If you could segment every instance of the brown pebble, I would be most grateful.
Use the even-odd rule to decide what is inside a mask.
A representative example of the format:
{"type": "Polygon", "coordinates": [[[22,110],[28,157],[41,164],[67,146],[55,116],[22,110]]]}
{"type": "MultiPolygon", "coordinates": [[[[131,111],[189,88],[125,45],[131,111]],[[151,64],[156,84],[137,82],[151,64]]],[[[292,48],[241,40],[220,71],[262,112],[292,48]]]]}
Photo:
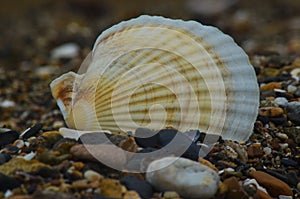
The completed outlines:
{"type": "Polygon", "coordinates": [[[280,83],[276,82],[272,82],[268,83],[264,85],[261,87],[260,88],[261,91],[272,90],[277,89],[281,89],[282,87],[280,83]]]}
{"type": "Polygon", "coordinates": [[[101,194],[106,197],[118,198],[122,198],[122,193],[126,191],[118,180],[110,179],[103,179],[101,182],[101,194]]]}
{"type": "Polygon", "coordinates": [[[248,156],[248,157],[252,158],[255,157],[259,157],[263,155],[264,153],[263,149],[260,147],[254,146],[256,145],[253,145],[249,146],[247,150],[248,156]]]}
{"type": "Polygon", "coordinates": [[[207,160],[203,159],[205,158],[200,157],[198,160],[198,162],[206,166],[207,166],[212,169],[218,172],[218,170],[212,163],[207,160]]]}
{"type": "Polygon", "coordinates": [[[267,117],[274,117],[281,116],[284,112],[282,108],[278,107],[261,107],[259,110],[259,115],[267,117]]]}
{"type": "Polygon", "coordinates": [[[225,179],[223,183],[227,186],[228,190],[226,194],[226,199],[239,198],[248,198],[248,196],[243,190],[237,178],[235,177],[231,177],[226,179],[225,179]]]}
{"type": "Polygon", "coordinates": [[[290,187],[284,182],[264,172],[260,171],[255,171],[251,172],[252,177],[257,180],[258,183],[267,189],[271,196],[276,197],[280,196],[278,195],[283,195],[292,196],[293,194],[293,193],[290,187]]]}
{"type": "Polygon", "coordinates": [[[257,193],[259,197],[259,199],[274,199],[272,197],[263,191],[262,191],[258,189],[257,192],[257,193]]]}
{"type": "Polygon", "coordinates": [[[127,160],[126,156],[123,150],[113,145],[103,144],[93,145],[81,144],[77,144],[79,145],[74,145],[70,150],[71,154],[76,158],[82,160],[86,160],[91,161],[100,162],[106,165],[111,166],[118,168],[121,167],[126,164],[127,160]],[[90,153],[91,150],[93,154],[90,153]]]}
{"type": "Polygon", "coordinates": [[[81,180],[77,180],[72,183],[72,188],[77,189],[85,189],[90,187],[88,181],[85,179],[79,179],[81,180]]]}

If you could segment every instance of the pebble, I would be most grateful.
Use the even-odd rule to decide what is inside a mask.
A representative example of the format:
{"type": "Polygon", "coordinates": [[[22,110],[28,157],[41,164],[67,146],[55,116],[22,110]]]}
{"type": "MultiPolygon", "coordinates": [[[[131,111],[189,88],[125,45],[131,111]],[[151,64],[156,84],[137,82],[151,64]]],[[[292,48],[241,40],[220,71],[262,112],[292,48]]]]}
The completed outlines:
{"type": "Polygon", "coordinates": [[[103,179],[104,177],[100,174],[92,170],[88,170],[84,172],[84,178],[88,180],[89,181],[93,182],[94,181],[99,181],[103,179]]]}
{"type": "Polygon", "coordinates": [[[10,160],[11,158],[11,156],[7,154],[1,153],[0,154],[0,165],[1,165],[10,160]]]}
{"type": "Polygon", "coordinates": [[[140,195],[135,191],[128,191],[124,194],[123,199],[141,199],[140,195]]]}
{"type": "Polygon", "coordinates": [[[156,148],[160,146],[159,134],[156,132],[146,128],[139,128],[135,131],[135,135],[134,138],[136,142],[140,147],[147,148],[156,148]]]}
{"type": "Polygon", "coordinates": [[[103,179],[101,182],[101,195],[106,196],[104,197],[118,198],[122,198],[123,193],[127,192],[126,191],[126,188],[121,185],[120,181],[113,179],[103,179]]]}
{"type": "Polygon", "coordinates": [[[281,164],[282,164],[286,166],[298,167],[299,166],[298,162],[295,161],[288,158],[282,158],[281,160],[281,164]]]}
{"type": "Polygon", "coordinates": [[[279,97],[275,98],[274,102],[276,103],[281,107],[285,108],[287,106],[288,102],[288,100],[284,97],[279,97]]]}
{"type": "Polygon", "coordinates": [[[297,87],[293,85],[288,85],[287,90],[289,93],[295,93],[297,89],[297,87]]]}
{"type": "Polygon", "coordinates": [[[257,157],[261,157],[264,153],[263,149],[259,146],[252,145],[248,147],[247,152],[249,157],[252,158],[257,157]]]}
{"type": "Polygon", "coordinates": [[[284,133],[278,133],[274,134],[277,135],[275,136],[283,140],[287,140],[288,138],[288,136],[284,133]]]}
{"type": "Polygon", "coordinates": [[[176,197],[176,199],[180,198],[180,197],[178,193],[173,191],[167,191],[162,194],[162,195],[164,199],[175,199],[176,197]]]}
{"type": "Polygon", "coordinates": [[[19,181],[14,178],[8,176],[1,173],[0,174],[0,191],[4,191],[3,192],[8,190],[9,189],[13,189],[20,186],[21,185],[19,181]]]}
{"type": "Polygon", "coordinates": [[[257,180],[258,183],[267,189],[270,195],[274,197],[278,197],[279,195],[283,195],[292,196],[293,194],[293,193],[290,187],[284,182],[262,171],[252,171],[251,174],[253,178],[257,180]]]}
{"type": "Polygon", "coordinates": [[[260,190],[257,190],[257,193],[259,197],[259,199],[273,199],[273,197],[272,197],[268,194],[260,190]]]}
{"type": "Polygon", "coordinates": [[[299,114],[300,114],[300,101],[292,101],[294,102],[289,102],[287,105],[286,109],[288,113],[299,114]]]}
{"type": "Polygon", "coordinates": [[[281,89],[282,87],[280,83],[276,82],[272,82],[268,83],[260,87],[260,91],[272,90],[277,89],[281,89]]]}
{"type": "Polygon", "coordinates": [[[294,199],[292,198],[294,197],[290,196],[279,195],[279,197],[277,198],[282,199],[294,199]]]}
{"type": "Polygon", "coordinates": [[[14,130],[0,133],[0,147],[2,147],[8,144],[12,143],[19,138],[19,133],[16,131],[12,131],[14,130]]]}
{"type": "Polygon", "coordinates": [[[237,178],[235,177],[231,177],[226,179],[225,179],[223,183],[227,188],[226,198],[248,198],[248,196],[245,191],[244,192],[237,178]]]}
{"type": "Polygon", "coordinates": [[[265,155],[270,155],[272,152],[272,148],[268,147],[264,147],[263,150],[265,155]]]}
{"type": "Polygon", "coordinates": [[[128,175],[120,179],[121,185],[122,184],[129,190],[133,190],[137,192],[143,199],[147,199],[152,197],[153,193],[153,190],[151,186],[147,181],[138,179],[135,175],[128,175]]]}
{"type": "Polygon", "coordinates": [[[276,117],[282,115],[284,112],[282,108],[278,107],[263,107],[259,109],[259,115],[267,117],[276,117]]]}
{"type": "Polygon", "coordinates": [[[295,97],[299,98],[300,96],[300,88],[297,88],[297,89],[294,94],[295,97]]]}
{"type": "Polygon", "coordinates": [[[1,102],[0,105],[1,108],[10,108],[15,106],[15,102],[10,100],[5,100],[1,102]]]}
{"type": "Polygon", "coordinates": [[[62,58],[71,59],[75,57],[79,54],[80,47],[75,43],[66,43],[61,45],[56,47],[57,48],[52,49],[51,54],[51,58],[54,59],[60,59],[62,58]]]}
{"type": "Polygon", "coordinates": [[[72,146],[70,150],[71,154],[76,158],[80,160],[86,160],[96,162],[100,162],[106,165],[111,167],[120,169],[126,164],[127,160],[126,153],[125,155],[124,151],[113,145],[105,144],[93,145],[89,145],[85,144],[85,145],[81,144],[77,144],[77,145],[72,146]]]}
{"type": "Polygon", "coordinates": [[[300,124],[300,114],[291,113],[287,113],[288,119],[296,125],[299,126],[300,124]]]}
{"type": "Polygon", "coordinates": [[[50,169],[51,167],[36,160],[25,160],[22,158],[14,158],[9,161],[1,165],[0,168],[1,173],[6,174],[4,175],[9,175],[13,174],[16,170],[19,170],[30,173],[36,172],[41,169],[46,169],[46,168],[50,169]]]}
{"type": "Polygon", "coordinates": [[[146,180],[156,189],[160,191],[175,191],[181,196],[187,198],[210,198],[215,195],[218,188],[219,178],[218,174],[213,170],[206,166],[196,162],[183,158],[168,157],[153,161],[149,166],[147,170],[146,176],[146,180]]]}
{"type": "Polygon", "coordinates": [[[33,136],[34,136],[42,129],[43,125],[41,124],[37,124],[33,126],[22,133],[21,133],[20,137],[24,139],[27,139],[33,136]]]}

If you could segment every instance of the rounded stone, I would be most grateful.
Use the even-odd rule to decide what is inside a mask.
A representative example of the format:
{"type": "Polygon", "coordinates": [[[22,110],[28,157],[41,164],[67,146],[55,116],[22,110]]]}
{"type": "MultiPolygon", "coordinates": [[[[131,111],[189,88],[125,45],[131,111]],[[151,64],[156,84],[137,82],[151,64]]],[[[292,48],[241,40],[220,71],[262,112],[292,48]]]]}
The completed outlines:
{"type": "Polygon", "coordinates": [[[146,175],[146,179],[153,187],[159,191],[175,191],[183,197],[186,198],[210,198],[214,196],[218,189],[219,177],[215,171],[208,167],[197,162],[189,160],[190,159],[171,157],[166,157],[161,159],[153,161],[148,167],[146,175]]]}
{"type": "Polygon", "coordinates": [[[267,117],[276,117],[282,115],[284,112],[282,108],[278,107],[261,107],[259,110],[259,115],[267,117]]]}
{"type": "Polygon", "coordinates": [[[275,177],[272,176],[262,171],[254,171],[250,173],[257,181],[258,183],[267,189],[271,196],[276,197],[280,196],[278,195],[283,195],[292,196],[293,194],[293,193],[290,187],[284,182],[275,177]]]}
{"type": "Polygon", "coordinates": [[[288,103],[288,100],[284,97],[278,97],[273,101],[281,107],[286,107],[288,103]]]}
{"type": "Polygon", "coordinates": [[[292,101],[294,102],[290,102],[288,103],[286,109],[287,107],[286,111],[287,109],[287,113],[289,113],[298,114],[296,115],[300,114],[300,102],[298,101],[292,101]]]}

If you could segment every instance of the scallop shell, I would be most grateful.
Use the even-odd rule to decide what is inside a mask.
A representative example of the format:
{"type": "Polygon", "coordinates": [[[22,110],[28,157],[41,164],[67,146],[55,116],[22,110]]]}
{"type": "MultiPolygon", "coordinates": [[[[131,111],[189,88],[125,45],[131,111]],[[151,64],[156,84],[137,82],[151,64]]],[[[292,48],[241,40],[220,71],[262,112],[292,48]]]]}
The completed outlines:
{"type": "Polygon", "coordinates": [[[206,26],[194,21],[186,21],[169,19],[157,16],[140,16],[140,17],[119,23],[105,31],[98,37],[94,45],[88,66],[79,68],[82,74],[69,72],[54,80],[51,84],[52,93],[58,104],[69,128],[88,131],[102,130],[131,132],[140,127],[144,127],[152,129],[160,129],[170,125],[182,132],[195,129],[211,134],[219,134],[225,139],[244,141],[251,135],[253,126],[257,115],[259,100],[259,92],[255,72],[243,50],[229,36],[224,34],[216,28],[210,26],[206,26]]]}

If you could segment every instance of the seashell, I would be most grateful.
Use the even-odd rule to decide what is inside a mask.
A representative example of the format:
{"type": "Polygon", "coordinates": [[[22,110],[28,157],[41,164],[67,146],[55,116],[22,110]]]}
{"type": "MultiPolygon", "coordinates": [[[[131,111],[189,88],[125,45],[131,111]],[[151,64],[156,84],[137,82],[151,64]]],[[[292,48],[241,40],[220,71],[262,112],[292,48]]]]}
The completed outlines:
{"type": "Polygon", "coordinates": [[[157,16],[140,16],[140,17],[119,23],[105,31],[97,38],[90,56],[83,66],[79,70],[79,74],[69,72],[54,80],[50,84],[53,94],[69,128],[87,131],[107,130],[116,132],[123,131],[129,131],[134,132],[137,128],[142,127],[159,130],[169,125],[183,132],[195,129],[211,134],[221,135],[225,139],[244,141],[251,135],[253,126],[257,116],[259,101],[259,91],[256,76],[246,54],[230,37],[214,27],[206,26],[194,21],[186,21],[169,19],[157,16]]]}

